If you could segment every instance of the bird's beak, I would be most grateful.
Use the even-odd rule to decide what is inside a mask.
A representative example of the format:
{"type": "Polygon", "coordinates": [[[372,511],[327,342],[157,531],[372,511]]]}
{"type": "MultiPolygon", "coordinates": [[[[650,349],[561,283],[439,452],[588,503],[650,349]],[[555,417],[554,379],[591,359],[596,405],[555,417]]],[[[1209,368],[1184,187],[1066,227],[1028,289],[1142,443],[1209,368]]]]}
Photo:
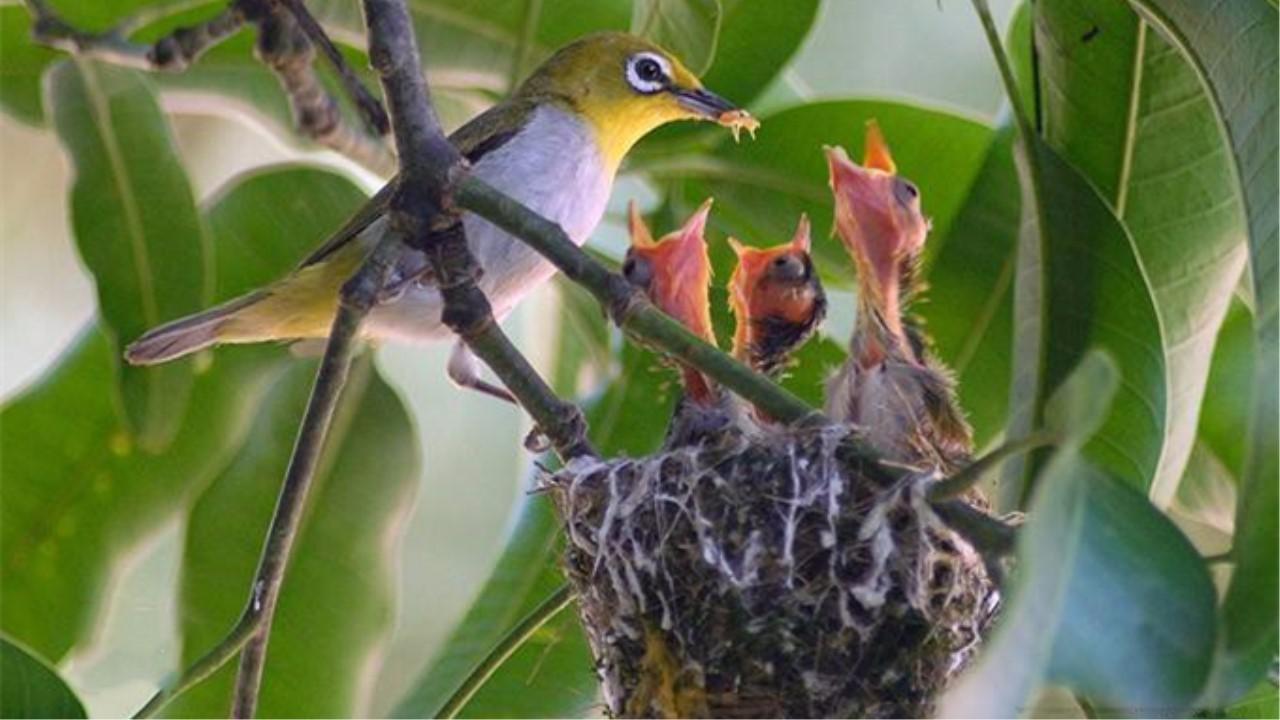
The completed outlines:
{"type": "Polygon", "coordinates": [[[730,129],[736,141],[743,129],[753,136],[761,123],[745,110],[739,108],[724,98],[701,87],[692,88],[676,87],[671,90],[680,106],[694,117],[713,121],[722,126],[730,129]]]}
{"type": "Polygon", "coordinates": [[[698,116],[718,122],[722,115],[739,110],[735,105],[722,97],[703,88],[682,88],[677,87],[671,90],[681,106],[698,116]]]}

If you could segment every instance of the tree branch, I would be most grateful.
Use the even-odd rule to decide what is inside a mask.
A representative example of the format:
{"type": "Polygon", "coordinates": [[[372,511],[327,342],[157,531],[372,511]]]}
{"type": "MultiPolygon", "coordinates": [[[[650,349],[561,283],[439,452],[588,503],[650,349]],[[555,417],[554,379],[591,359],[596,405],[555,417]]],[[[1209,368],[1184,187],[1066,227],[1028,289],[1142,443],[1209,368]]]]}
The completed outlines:
{"type": "Polygon", "coordinates": [[[384,136],[390,131],[389,118],[379,99],[367,88],[323,29],[310,13],[302,0],[271,0],[275,6],[284,5],[313,44],[319,47],[331,67],[339,77],[348,95],[360,112],[368,130],[376,136],[384,136]]]}
{"type": "Polygon", "coordinates": [[[451,195],[458,179],[465,174],[469,166],[445,136],[432,106],[408,12],[402,0],[364,0],[365,14],[369,29],[371,61],[382,82],[401,163],[397,190],[390,203],[390,224],[429,259],[444,300],[443,322],[458,334],[472,352],[490,367],[552,442],[562,459],[595,453],[585,438],[586,423],[577,407],[560,399],[511,343],[494,320],[487,298],[474,284],[479,271],[467,245],[464,230],[451,195]]]}
{"type": "Polygon", "coordinates": [[[381,174],[389,174],[395,165],[389,149],[378,136],[386,133],[386,117],[379,101],[365,87],[299,0],[232,0],[226,10],[202,24],[177,29],[150,45],[130,41],[129,37],[143,22],[142,14],[122,21],[114,27],[101,33],[83,32],[66,23],[45,0],[26,0],[33,18],[32,35],[35,42],[80,56],[147,71],[180,72],[187,70],[205,52],[239,32],[247,23],[255,26],[259,34],[254,48],[259,59],[275,74],[287,96],[298,133],[381,174]],[[376,136],[371,136],[345,122],[337,102],[322,84],[313,66],[317,44],[334,67],[348,93],[376,136]],[[313,33],[324,41],[314,42],[313,33]]]}
{"type": "Polygon", "coordinates": [[[614,322],[633,339],[652,346],[696,368],[778,420],[786,423],[822,421],[822,415],[798,397],[701,339],[651,304],[642,292],[630,285],[620,274],[610,271],[572,242],[560,227],[473,176],[467,176],[458,184],[456,195],[458,204],[504,229],[540,253],[570,279],[587,289],[606,308],[614,322]]]}
{"type": "Polygon", "coordinates": [[[271,626],[281,586],[318,461],[351,365],[359,326],[374,304],[390,270],[404,249],[398,238],[386,237],[342,288],[339,304],[281,491],[245,613],[256,618],[257,626],[242,653],[233,705],[233,717],[246,718],[254,715],[271,626]]]}

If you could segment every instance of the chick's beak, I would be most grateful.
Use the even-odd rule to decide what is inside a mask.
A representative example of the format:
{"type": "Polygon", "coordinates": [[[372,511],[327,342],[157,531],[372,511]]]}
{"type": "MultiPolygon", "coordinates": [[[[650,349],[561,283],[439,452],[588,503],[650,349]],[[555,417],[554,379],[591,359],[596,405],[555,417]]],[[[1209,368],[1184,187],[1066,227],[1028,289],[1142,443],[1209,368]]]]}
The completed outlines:
{"type": "Polygon", "coordinates": [[[704,339],[714,342],[709,309],[709,286],[711,271],[704,234],[712,202],[709,198],[685,223],[679,230],[654,241],[636,212],[632,210],[632,254],[644,259],[648,265],[650,276],[647,286],[650,301],[704,339]]]}
{"type": "MultiPolygon", "coordinates": [[[[892,175],[880,167],[862,167],[852,162],[843,148],[829,146],[825,149],[829,170],[829,180],[835,203],[835,228],[847,250],[853,258],[864,283],[874,283],[880,297],[885,297],[897,279],[897,263],[904,244],[892,206],[892,175]]],[[[885,156],[877,158],[876,163],[883,163],[885,156]]]]}
{"type": "Polygon", "coordinates": [[[711,271],[704,233],[712,202],[709,198],[687,221],[674,237],[670,239],[670,255],[656,267],[656,275],[663,279],[659,284],[665,289],[664,310],[679,320],[702,338],[714,342],[709,306],[709,286],[711,271]]]}

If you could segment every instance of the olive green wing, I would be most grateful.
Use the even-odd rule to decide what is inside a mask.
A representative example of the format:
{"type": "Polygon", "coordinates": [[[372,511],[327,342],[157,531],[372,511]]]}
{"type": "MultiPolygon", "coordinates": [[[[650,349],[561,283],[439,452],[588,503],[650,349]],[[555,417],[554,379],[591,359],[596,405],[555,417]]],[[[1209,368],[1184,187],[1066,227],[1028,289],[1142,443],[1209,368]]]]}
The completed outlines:
{"type": "MultiPolygon", "coordinates": [[[[475,164],[486,154],[499,148],[517,134],[525,126],[536,104],[528,101],[518,100],[500,103],[480,114],[454,132],[449,139],[468,161],[475,164]]],[[[394,176],[346,222],[319,247],[303,260],[299,267],[307,267],[323,260],[345,246],[379,218],[386,213],[398,179],[394,176]]]]}

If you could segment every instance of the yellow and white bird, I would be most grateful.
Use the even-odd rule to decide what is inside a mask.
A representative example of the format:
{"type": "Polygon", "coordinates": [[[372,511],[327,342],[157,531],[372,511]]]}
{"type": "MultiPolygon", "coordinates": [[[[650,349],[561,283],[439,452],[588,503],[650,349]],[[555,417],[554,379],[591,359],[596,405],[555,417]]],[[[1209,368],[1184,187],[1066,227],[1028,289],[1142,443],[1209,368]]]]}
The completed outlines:
{"type": "MultiPolygon", "coordinates": [[[[756,128],[755,120],[706,88],[675,57],[644,39],[621,33],[603,33],[582,38],[556,51],[507,99],[467,123],[449,138],[470,162],[476,176],[561,226],[579,246],[586,241],[602,218],[619,164],[636,142],[655,128],[677,120],[712,120],[735,130],[756,128]]],[[[150,330],[126,349],[128,362],[143,365],[161,363],[216,344],[326,337],[335,312],[340,286],[387,230],[387,207],[396,183],[392,180],[343,227],[283,280],[209,310],[150,330]]],[[[396,268],[361,330],[366,337],[412,340],[449,339],[451,332],[442,322],[442,300],[423,253],[408,252],[396,268]]],[[[462,216],[469,244],[483,272],[477,283],[486,294],[498,319],[506,316],[528,293],[555,273],[552,265],[516,238],[472,213],[462,216]]],[[[475,359],[458,343],[449,364],[449,375],[456,383],[509,398],[505,391],[482,382],[475,359]]]]}

